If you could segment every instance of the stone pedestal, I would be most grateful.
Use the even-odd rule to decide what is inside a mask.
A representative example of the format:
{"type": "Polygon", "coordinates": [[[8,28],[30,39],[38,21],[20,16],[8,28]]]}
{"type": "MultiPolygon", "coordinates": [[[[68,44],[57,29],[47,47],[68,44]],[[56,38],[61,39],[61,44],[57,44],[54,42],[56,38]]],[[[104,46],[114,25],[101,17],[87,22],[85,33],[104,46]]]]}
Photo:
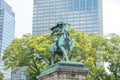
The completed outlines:
{"type": "Polygon", "coordinates": [[[87,80],[86,77],[86,76],[88,72],[88,71],[85,67],[83,63],[71,62],[59,62],[57,63],[53,65],[52,65],[46,69],[42,71],[40,75],[38,76],[37,77],[38,80],[87,80]]]}

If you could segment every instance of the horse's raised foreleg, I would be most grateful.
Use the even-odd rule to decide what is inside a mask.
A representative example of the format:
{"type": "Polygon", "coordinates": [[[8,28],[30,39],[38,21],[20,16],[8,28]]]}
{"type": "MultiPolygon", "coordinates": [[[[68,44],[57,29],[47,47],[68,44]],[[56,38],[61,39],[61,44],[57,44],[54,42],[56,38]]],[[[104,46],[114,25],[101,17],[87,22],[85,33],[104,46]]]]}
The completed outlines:
{"type": "Polygon", "coordinates": [[[64,57],[65,55],[66,61],[69,61],[66,50],[65,49],[62,45],[60,48],[62,50],[64,57]]]}

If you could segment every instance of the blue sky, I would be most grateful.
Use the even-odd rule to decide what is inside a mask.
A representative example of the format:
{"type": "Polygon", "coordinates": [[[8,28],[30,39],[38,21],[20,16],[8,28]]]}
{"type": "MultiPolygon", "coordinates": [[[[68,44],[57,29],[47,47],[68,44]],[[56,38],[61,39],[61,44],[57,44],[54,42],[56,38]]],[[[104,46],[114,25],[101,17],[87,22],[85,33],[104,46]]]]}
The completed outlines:
{"type": "MultiPolygon", "coordinates": [[[[13,10],[15,13],[15,22],[16,20],[15,27],[15,37],[21,37],[23,34],[28,33],[32,33],[32,18],[33,4],[33,0],[5,0],[13,9],[13,10]]],[[[115,33],[120,34],[120,0],[103,0],[103,23],[104,35],[108,33],[115,33]]]]}

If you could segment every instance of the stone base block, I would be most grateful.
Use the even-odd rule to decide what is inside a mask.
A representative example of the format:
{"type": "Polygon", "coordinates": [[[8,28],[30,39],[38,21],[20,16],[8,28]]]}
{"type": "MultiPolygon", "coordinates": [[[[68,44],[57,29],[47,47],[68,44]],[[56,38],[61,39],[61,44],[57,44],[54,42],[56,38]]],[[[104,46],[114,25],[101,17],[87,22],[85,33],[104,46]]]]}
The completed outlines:
{"type": "Polygon", "coordinates": [[[63,61],[65,62],[59,62],[53,65],[52,65],[46,69],[42,71],[40,75],[38,76],[37,77],[38,80],[87,80],[86,77],[86,76],[89,71],[86,69],[84,64],[83,63],[71,62],[67,62],[63,61]]]}

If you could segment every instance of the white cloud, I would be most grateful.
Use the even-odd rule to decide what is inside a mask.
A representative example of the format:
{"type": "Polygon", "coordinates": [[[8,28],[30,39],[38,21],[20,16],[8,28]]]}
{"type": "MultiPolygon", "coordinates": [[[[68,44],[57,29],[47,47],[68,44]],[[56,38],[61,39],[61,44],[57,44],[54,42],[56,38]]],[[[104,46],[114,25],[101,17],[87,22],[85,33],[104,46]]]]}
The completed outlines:
{"type": "Polygon", "coordinates": [[[120,30],[119,32],[120,28],[120,0],[103,0],[103,20],[104,34],[111,33],[115,33],[120,34],[120,30]]]}
{"type": "Polygon", "coordinates": [[[21,37],[23,34],[28,33],[32,33],[32,20],[33,6],[33,0],[5,0],[10,6],[11,4],[11,8],[12,6],[14,13],[15,11],[15,37],[21,37]]]}

